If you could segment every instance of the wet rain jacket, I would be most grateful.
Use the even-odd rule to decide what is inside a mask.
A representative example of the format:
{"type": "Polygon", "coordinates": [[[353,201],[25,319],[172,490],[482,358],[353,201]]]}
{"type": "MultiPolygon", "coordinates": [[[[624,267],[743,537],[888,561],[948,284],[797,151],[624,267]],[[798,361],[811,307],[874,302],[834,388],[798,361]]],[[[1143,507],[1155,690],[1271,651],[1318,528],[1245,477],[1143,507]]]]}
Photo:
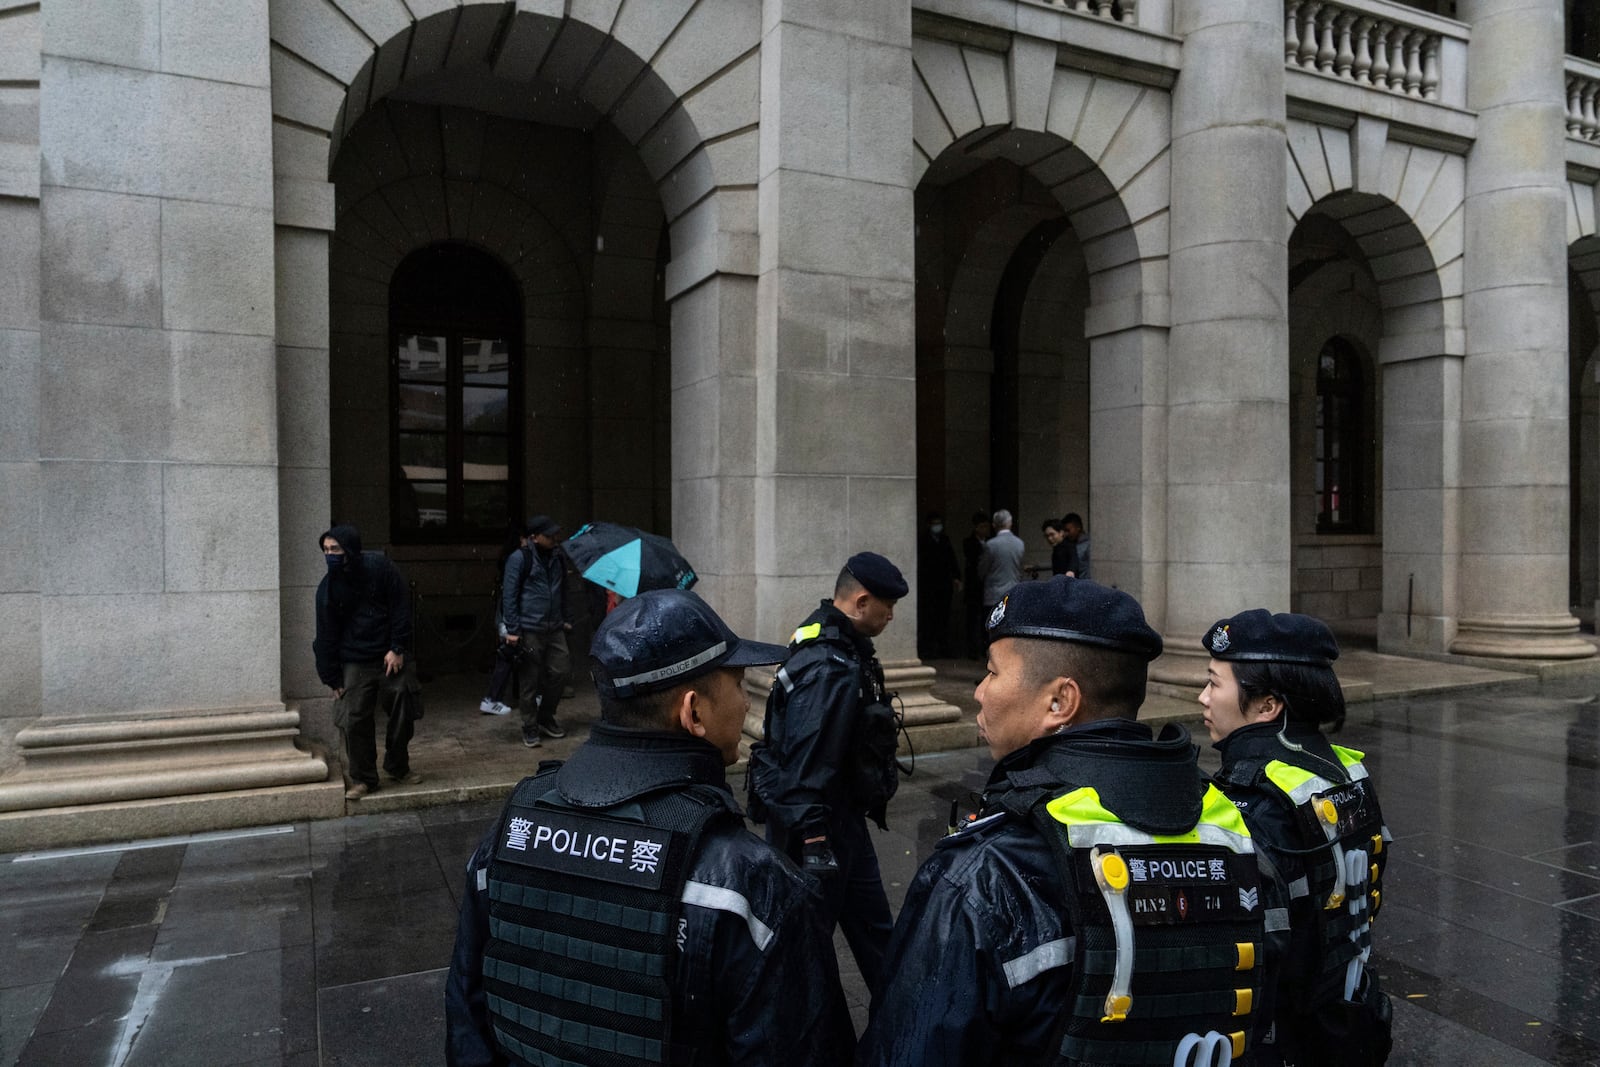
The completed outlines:
{"type": "Polygon", "coordinates": [[[883,700],[883,677],[872,640],[861,635],[848,617],[826,599],[796,630],[789,655],[781,669],[788,683],[782,699],[777,691],[783,680],[775,681],[764,724],[764,741],[772,760],[771,772],[763,771],[759,791],[769,818],[790,841],[829,834],[829,827],[845,816],[865,814],[884,825],[884,802],[876,802],[865,812],[852,798],[850,784],[853,761],[867,757],[857,749],[859,711],[864,705],[883,700]],[[805,636],[815,626],[816,636],[805,636]]]}
{"type": "Polygon", "coordinates": [[[1010,1067],[1056,1063],[1065,1006],[1071,1003],[1073,972],[1065,953],[1055,951],[1071,935],[1064,888],[1052,847],[1033,823],[1005,806],[1019,788],[1012,778],[1032,776],[1059,747],[1127,762],[1116,782],[1085,782],[1109,798],[1119,792],[1147,795],[1200,816],[1203,788],[1194,746],[1183,729],[1171,725],[1155,740],[1148,726],[1126,719],[1088,724],[1036,740],[999,761],[990,778],[979,819],[938,843],[911,883],[888,950],[885,982],[857,1057],[860,1067],[1010,1067]]]}
{"type": "MultiPolygon", "coordinates": [[[[695,902],[683,903],[672,1007],[675,1040],[696,1046],[695,1064],[758,1067],[832,1067],[849,1062],[853,1033],[829,934],[818,918],[816,893],[794,866],[737,822],[706,827],[688,877],[702,887],[695,902]]],[[[727,789],[722,757],[709,743],[675,732],[623,730],[600,722],[558,775],[560,793],[575,804],[603,812],[628,805],[632,798],[691,782],[727,789]]],[[[489,941],[489,902],[484,875],[495,851],[493,827],[469,861],[455,948],[445,989],[447,1062],[453,1067],[510,1063],[494,1043],[482,980],[484,951],[489,941]]]]}
{"type": "MultiPolygon", "coordinates": [[[[1323,839],[1309,839],[1289,798],[1262,779],[1261,769],[1272,760],[1305,769],[1333,783],[1346,785],[1352,778],[1330,742],[1319,730],[1290,723],[1269,722],[1244,725],[1215,745],[1223,760],[1215,781],[1241,811],[1260,850],[1276,868],[1287,889],[1291,926],[1290,943],[1274,1002],[1278,1009],[1276,1032],[1277,1048],[1262,1063],[1279,1063],[1278,1057],[1307,1064],[1360,1065],[1383,1062],[1388,1050],[1391,1006],[1370,966],[1355,1004],[1342,1003],[1342,990],[1328,990],[1326,948],[1320,941],[1327,885],[1317,877],[1330,854],[1319,850],[1323,839]]],[[[1350,934],[1340,929],[1330,935],[1343,947],[1350,934]]],[[[1372,809],[1380,827],[1382,819],[1369,781],[1372,809]]],[[[1387,856],[1373,856],[1373,870],[1381,873],[1387,856]]],[[[1375,914],[1381,899],[1375,892],[1370,911],[1375,914]]]]}
{"type": "Polygon", "coordinates": [[[412,642],[412,617],[408,588],[397,567],[379,551],[363,551],[359,533],[354,526],[337,525],[319,537],[319,549],[324,538],[331,538],[346,550],[346,565],[324,576],[315,594],[316,630],[313,647],[317,672],[323,683],[335,689],[343,685],[343,664],[380,662],[389,651],[407,654],[412,642]]]}

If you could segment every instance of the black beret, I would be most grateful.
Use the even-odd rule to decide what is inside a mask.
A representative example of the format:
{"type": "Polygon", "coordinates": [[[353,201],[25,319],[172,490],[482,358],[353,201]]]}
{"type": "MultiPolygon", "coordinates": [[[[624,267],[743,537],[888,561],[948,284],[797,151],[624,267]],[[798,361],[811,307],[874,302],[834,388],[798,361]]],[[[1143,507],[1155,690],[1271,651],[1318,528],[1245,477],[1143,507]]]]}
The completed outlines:
{"type": "Polygon", "coordinates": [[[530,517],[525,527],[525,533],[529,536],[544,534],[554,537],[562,532],[561,526],[549,516],[541,514],[530,517]]]}
{"type": "Polygon", "coordinates": [[[1103,647],[1137,654],[1150,661],[1162,654],[1162,638],[1147,624],[1140,604],[1129,594],[1088,580],[1059,575],[1045,582],[1027,581],[1013,585],[986,621],[990,641],[1009,636],[1052,639],[1103,647]]]}
{"type": "Polygon", "coordinates": [[[887,600],[897,600],[906,596],[910,590],[900,570],[884,556],[870,552],[861,552],[850,557],[846,564],[846,570],[873,596],[887,600]]]}
{"type": "Polygon", "coordinates": [[[740,639],[699,595],[684,589],[649,590],[626,600],[606,616],[593,635],[590,656],[596,665],[593,674],[597,684],[623,699],[666,689],[719,668],[781,663],[787,654],[786,647],[740,639]]]}
{"type": "Polygon", "coordinates": [[[1330,629],[1318,619],[1303,614],[1273,613],[1257,608],[1218,621],[1202,639],[1202,645],[1215,659],[1235,661],[1281,662],[1327,667],[1339,656],[1338,644],[1330,629]]]}

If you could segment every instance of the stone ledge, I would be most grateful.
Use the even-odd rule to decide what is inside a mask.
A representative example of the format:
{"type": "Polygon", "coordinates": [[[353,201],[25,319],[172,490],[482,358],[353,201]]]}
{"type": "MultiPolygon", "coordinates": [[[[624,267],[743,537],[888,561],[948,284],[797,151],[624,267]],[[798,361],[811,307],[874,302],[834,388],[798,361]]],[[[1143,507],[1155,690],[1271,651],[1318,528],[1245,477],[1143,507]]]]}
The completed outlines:
{"type": "Polygon", "coordinates": [[[187,795],[286,787],[324,782],[329,777],[327,761],[296,746],[299,714],[279,704],[164,715],[137,715],[97,720],[44,720],[21,729],[16,738],[23,764],[0,780],[0,812],[116,803],[187,795]]]}
{"type": "Polygon", "coordinates": [[[279,787],[203,793],[90,805],[69,805],[0,814],[0,852],[13,852],[131,840],[234,828],[338,817],[344,814],[343,785],[337,781],[279,787]]]}

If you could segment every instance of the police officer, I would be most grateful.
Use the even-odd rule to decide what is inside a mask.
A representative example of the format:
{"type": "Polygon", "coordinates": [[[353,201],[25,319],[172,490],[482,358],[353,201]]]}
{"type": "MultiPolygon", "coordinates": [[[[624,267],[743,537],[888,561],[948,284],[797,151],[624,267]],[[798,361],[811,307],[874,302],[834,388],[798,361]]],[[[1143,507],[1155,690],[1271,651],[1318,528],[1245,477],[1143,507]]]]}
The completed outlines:
{"type": "Polygon", "coordinates": [[[752,750],[750,780],[754,795],[768,822],[768,839],[820,880],[828,920],[841,926],[869,991],[877,990],[892,919],[866,817],[886,829],[886,805],[897,785],[895,758],[897,722],[873,643],[894,617],[895,604],[909,589],[898,567],[877,553],[862,552],[850,557],[837,579],[832,600],[825,600],[794,632],[783,667],[778,671],[766,708],[763,742],[752,750]]]}
{"type": "Polygon", "coordinates": [[[1217,790],[1204,787],[1187,730],[1170,723],[1158,736],[1135,719],[1145,696],[1148,664],[1163,648],[1132,596],[1091,582],[1063,577],[1015,586],[988,617],[988,670],[978,689],[980,731],[997,760],[976,819],[937,845],[910,885],[886,959],[887,982],[875,1004],[857,1062],[870,1065],[1154,1064],[1199,1067],[1245,1062],[1263,976],[1267,910],[1247,829],[1236,808],[1217,790]]]}
{"type": "Polygon", "coordinates": [[[1389,835],[1360,752],[1330,744],[1318,728],[1325,723],[1337,730],[1345,716],[1345,699],[1331,665],[1340,652],[1329,627],[1309,616],[1254,609],[1218,622],[1201,641],[1211,655],[1207,684],[1200,697],[1208,731],[1223,760],[1215,783],[1237,804],[1261,851],[1269,857],[1288,886],[1292,933],[1289,958],[1277,991],[1276,1023],[1261,1062],[1349,1067],[1384,1063],[1390,1048],[1391,1006],[1366,962],[1370,952],[1370,921],[1378,910],[1389,835]]]}
{"type": "Polygon", "coordinates": [[[790,862],[746,830],[724,776],[735,759],[749,701],[741,685],[745,666],[778,662],[782,648],[739,639],[696,593],[668,590],[642,593],[615,609],[595,632],[591,653],[602,719],[566,764],[550,761],[518,785],[504,810],[469,862],[456,945],[446,985],[447,1059],[451,1065],[692,1063],[720,1065],[830,1065],[847,1062],[854,1039],[830,943],[809,884],[790,862]]]}

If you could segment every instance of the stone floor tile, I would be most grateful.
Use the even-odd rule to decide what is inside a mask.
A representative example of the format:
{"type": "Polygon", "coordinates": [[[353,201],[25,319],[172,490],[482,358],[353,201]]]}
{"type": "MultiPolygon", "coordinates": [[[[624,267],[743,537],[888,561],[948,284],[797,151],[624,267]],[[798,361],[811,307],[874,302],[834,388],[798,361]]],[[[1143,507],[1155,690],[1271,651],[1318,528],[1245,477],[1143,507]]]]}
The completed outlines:
{"type": "Polygon", "coordinates": [[[322,1067],[383,1067],[403,1063],[443,1062],[444,1043],[443,989],[447,970],[439,969],[320,989],[318,1003],[321,1028],[322,1067]]]}
{"type": "Polygon", "coordinates": [[[77,943],[65,971],[56,983],[51,999],[36,1027],[36,1035],[90,1026],[103,1021],[120,1019],[126,1014],[137,992],[139,976],[148,960],[157,931],[153,925],[95,933],[85,933],[77,943]]]}
{"type": "Polygon", "coordinates": [[[0,1065],[16,1064],[39,1019],[48,1003],[54,988],[54,981],[28,985],[16,985],[0,989],[0,1065]]]}
{"type": "Polygon", "coordinates": [[[316,953],[318,985],[323,988],[434,969],[450,960],[457,924],[457,908],[449,891],[441,887],[432,890],[361,897],[318,906],[316,953]]]}

